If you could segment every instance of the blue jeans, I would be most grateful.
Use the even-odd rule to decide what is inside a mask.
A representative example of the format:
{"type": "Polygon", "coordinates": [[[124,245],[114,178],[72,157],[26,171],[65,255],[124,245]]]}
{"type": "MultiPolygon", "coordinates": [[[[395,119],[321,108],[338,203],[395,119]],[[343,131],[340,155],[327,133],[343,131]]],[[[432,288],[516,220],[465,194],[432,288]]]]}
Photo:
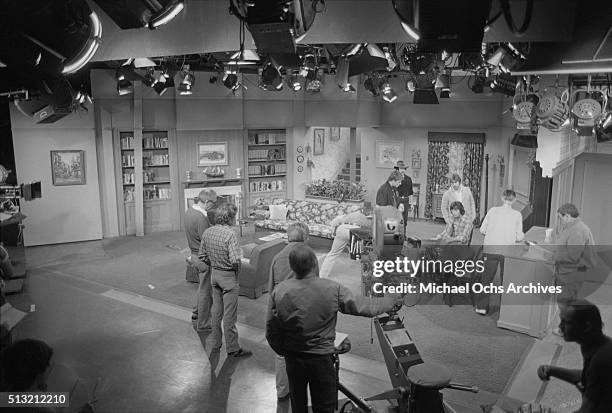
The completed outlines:
{"type": "Polygon", "coordinates": [[[240,350],[236,325],[239,289],[238,278],[237,274],[233,271],[222,271],[213,268],[211,276],[212,298],[212,332],[210,337],[212,350],[219,350],[222,344],[222,330],[221,326],[223,326],[223,335],[225,335],[226,351],[230,353],[240,350]]]}

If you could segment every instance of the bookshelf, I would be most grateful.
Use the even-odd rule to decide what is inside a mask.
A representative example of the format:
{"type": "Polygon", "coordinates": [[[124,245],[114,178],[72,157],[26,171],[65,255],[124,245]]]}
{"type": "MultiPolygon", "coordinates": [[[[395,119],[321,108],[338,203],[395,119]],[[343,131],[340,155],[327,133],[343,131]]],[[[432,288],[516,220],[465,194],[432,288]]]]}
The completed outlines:
{"type": "Polygon", "coordinates": [[[137,136],[131,131],[116,131],[116,158],[120,160],[117,167],[117,187],[118,201],[120,208],[120,234],[125,235],[136,234],[136,217],[140,212],[143,218],[144,233],[178,229],[180,217],[175,213],[178,208],[178,198],[172,194],[176,194],[176,173],[172,167],[177,162],[175,152],[176,148],[168,131],[143,131],[141,136],[137,136]]]}
{"type": "Polygon", "coordinates": [[[248,129],[247,134],[247,166],[246,170],[248,179],[248,202],[247,207],[253,205],[261,198],[268,202],[275,198],[285,198],[287,193],[286,189],[287,181],[287,164],[286,129],[248,129]]]}

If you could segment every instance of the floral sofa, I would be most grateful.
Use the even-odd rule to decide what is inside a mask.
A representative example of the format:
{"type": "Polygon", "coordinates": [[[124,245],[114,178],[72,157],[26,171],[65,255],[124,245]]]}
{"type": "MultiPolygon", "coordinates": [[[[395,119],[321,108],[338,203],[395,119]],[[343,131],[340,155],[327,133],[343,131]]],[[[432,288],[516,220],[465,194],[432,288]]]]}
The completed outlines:
{"type": "Polygon", "coordinates": [[[278,220],[273,220],[268,218],[255,221],[255,228],[279,231],[285,231],[290,224],[294,222],[301,222],[306,224],[309,228],[310,235],[330,239],[334,238],[331,221],[338,216],[358,211],[363,212],[364,207],[363,204],[334,203],[327,203],[304,200],[291,200],[278,198],[272,201],[272,205],[284,205],[288,208],[286,221],[278,220]]]}

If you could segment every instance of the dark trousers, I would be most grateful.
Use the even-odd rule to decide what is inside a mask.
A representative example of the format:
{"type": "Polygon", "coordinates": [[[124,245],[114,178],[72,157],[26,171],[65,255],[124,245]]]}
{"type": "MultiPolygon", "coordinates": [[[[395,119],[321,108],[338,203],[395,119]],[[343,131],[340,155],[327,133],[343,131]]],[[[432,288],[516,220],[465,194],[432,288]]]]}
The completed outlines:
{"type": "Polygon", "coordinates": [[[303,354],[299,355],[285,356],[287,375],[288,375],[292,410],[293,413],[308,413],[308,405],[307,388],[309,388],[311,397],[313,413],[334,413],[337,397],[336,378],[332,355],[308,355],[303,354]]]}
{"type": "MultiPolygon", "coordinates": [[[[494,278],[498,268],[499,262],[495,260],[486,260],[484,264],[484,272],[478,276],[474,277],[474,281],[482,283],[483,285],[487,285],[492,282],[494,278]]],[[[477,309],[483,309],[488,311],[489,308],[490,294],[484,293],[474,293],[474,299],[475,305],[477,309]]]]}

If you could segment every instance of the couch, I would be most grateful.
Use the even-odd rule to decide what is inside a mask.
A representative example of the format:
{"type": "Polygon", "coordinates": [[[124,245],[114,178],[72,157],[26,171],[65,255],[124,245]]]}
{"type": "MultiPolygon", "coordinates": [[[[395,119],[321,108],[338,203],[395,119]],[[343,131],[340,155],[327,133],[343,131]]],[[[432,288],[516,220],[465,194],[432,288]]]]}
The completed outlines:
{"type": "Polygon", "coordinates": [[[291,200],[279,198],[273,200],[272,205],[284,205],[288,208],[286,220],[274,220],[267,218],[255,221],[255,228],[279,231],[285,231],[290,224],[294,222],[301,222],[307,224],[309,228],[310,236],[315,236],[330,239],[334,238],[331,221],[338,216],[359,211],[363,212],[364,208],[364,204],[336,203],[325,203],[306,200],[291,200]]]}
{"type": "Polygon", "coordinates": [[[283,239],[278,239],[258,245],[252,250],[250,257],[242,260],[242,266],[239,275],[239,284],[240,290],[239,294],[253,299],[257,298],[267,291],[269,279],[269,275],[272,259],[287,245],[287,241],[283,239]]]}

